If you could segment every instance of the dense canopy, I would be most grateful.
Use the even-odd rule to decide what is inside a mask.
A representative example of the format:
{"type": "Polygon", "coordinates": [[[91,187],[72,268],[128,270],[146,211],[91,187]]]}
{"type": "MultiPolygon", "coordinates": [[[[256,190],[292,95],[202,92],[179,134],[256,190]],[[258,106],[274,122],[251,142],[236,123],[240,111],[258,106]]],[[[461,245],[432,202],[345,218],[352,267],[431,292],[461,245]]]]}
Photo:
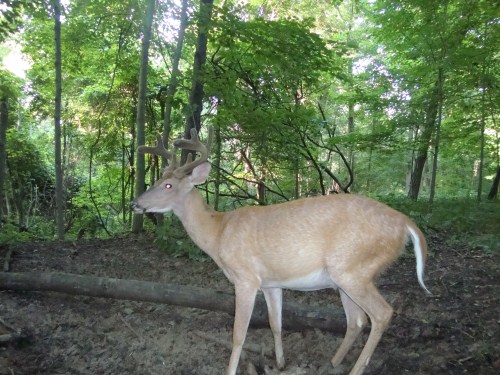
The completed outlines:
{"type": "MultiPolygon", "coordinates": [[[[159,176],[161,163],[152,159],[143,163],[136,153],[137,145],[153,143],[158,132],[170,142],[194,125],[205,138],[207,126],[214,126],[216,135],[211,157],[214,168],[206,188],[207,198],[219,211],[250,204],[267,204],[319,194],[353,192],[390,199],[401,196],[422,201],[449,198],[495,199],[498,189],[500,148],[498,118],[500,21],[497,3],[485,0],[370,0],[273,1],[111,0],[10,0],[0,4],[0,97],[2,113],[0,145],[2,223],[34,233],[53,234],[56,201],[62,211],[63,236],[110,235],[129,230],[133,219],[128,203],[159,176]],[[57,40],[54,25],[60,22],[61,80],[60,115],[55,106],[57,75],[56,62],[57,40]],[[54,150],[54,123],[60,119],[61,150],[54,150]],[[60,162],[62,192],[57,193],[56,171],[60,162]],[[16,77],[23,62],[28,63],[21,77],[16,77]]],[[[135,230],[142,229],[142,221],[134,223],[135,230]]]]}

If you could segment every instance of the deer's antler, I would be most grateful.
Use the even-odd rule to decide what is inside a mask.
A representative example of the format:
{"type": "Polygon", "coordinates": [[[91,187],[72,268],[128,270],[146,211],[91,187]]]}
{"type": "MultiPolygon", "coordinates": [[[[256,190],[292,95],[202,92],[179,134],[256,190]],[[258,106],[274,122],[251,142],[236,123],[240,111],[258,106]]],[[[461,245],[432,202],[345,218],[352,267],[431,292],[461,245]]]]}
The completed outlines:
{"type": "Polygon", "coordinates": [[[160,156],[164,158],[168,161],[168,165],[164,171],[164,176],[169,175],[173,175],[178,178],[182,178],[192,172],[195,167],[202,164],[208,160],[209,151],[211,146],[213,135],[213,131],[212,127],[208,127],[208,139],[206,145],[200,141],[196,129],[190,129],[191,139],[181,139],[174,141],[174,147],[201,153],[199,158],[193,161],[193,154],[189,154],[185,163],[181,166],[178,165],[175,152],[169,152],[166,148],[159,133],[157,136],[157,143],[155,147],[145,146],[140,146],[137,151],[144,153],[148,153],[160,156]]]}
{"type": "Polygon", "coordinates": [[[162,140],[161,134],[157,134],[157,143],[155,147],[145,146],[138,146],[138,152],[144,153],[148,153],[160,156],[167,160],[168,166],[164,169],[164,174],[171,173],[178,168],[177,158],[175,152],[169,152],[166,148],[162,140]]]}
{"type": "Polygon", "coordinates": [[[213,136],[213,128],[209,126],[208,131],[208,137],[206,145],[202,143],[199,139],[196,129],[192,128],[190,131],[191,139],[181,139],[174,141],[174,146],[182,149],[199,152],[201,157],[193,161],[193,154],[189,154],[185,163],[174,171],[174,175],[179,178],[181,178],[186,175],[192,172],[194,168],[206,162],[207,162],[213,136]]]}

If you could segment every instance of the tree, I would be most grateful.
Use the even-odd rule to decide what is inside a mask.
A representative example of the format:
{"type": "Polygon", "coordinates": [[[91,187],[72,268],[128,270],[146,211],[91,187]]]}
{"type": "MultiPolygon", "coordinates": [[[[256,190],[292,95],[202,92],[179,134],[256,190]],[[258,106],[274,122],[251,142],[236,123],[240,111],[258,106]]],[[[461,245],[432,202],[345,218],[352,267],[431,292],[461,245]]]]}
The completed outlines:
{"type": "MultiPolygon", "coordinates": [[[[185,139],[189,139],[191,129],[193,128],[200,132],[201,126],[201,114],[203,109],[204,89],[204,68],[207,57],[207,47],[213,4],[213,0],[200,0],[199,14],[198,16],[197,31],[196,50],[194,55],[194,59],[192,71],[192,84],[189,96],[189,102],[186,117],[186,123],[184,133],[185,139]]],[[[185,161],[188,153],[183,150],[181,162],[185,161]]]]}
{"type": "Polygon", "coordinates": [[[22,17],[23,9],[27,7],[33,7],[38,1],[20,0],[3,0],[2,3],[3,7],[0,14],[0,43],[4,40],[11,34],[18,30],[22,22],[22,17]]]}
{"type": "Polygon", "coordinates": [[[500,166],[498,166],[496,172],[492,185],[488,194],[488,200],[496,200],[498,196],[498,192],[500,183],[500,166]]]}
{"type": "Polygon", "coordinates": [[[424,167],[427,160],[429,146],[435,130],[435,126],[438,112],[440,93],[442,90],[442,82],[439,77],[427,100],[424,116],[419,128],[416,150],[416,155],[413,162],[413,166],[410,180],[410,184],[408,193],[408,197],[413,200],[417,200],[419,194],[424,167]]]}
{"type": "Polygon", "coordinates": [[[220,126],[222,138],[233,140],[222,151],[220,167],[226,176],[222,188],[227,189],[224,195],[231,195],[241,201],[244,196],[261,204],[266,204],[274,200],[287,200],[298,191],[299,180],[303,177],[304,184],[310,183],[310,190],[325,191],[325,186],[321,182],[322,171],[319,161],[329,153],[326,140],[328,136],[323,120],[317,109],[316,98],[325,93],[318,88],[330,87],[328,82],[336,79],[340,69],[338,50],[327,48],[320,36],[310,30],[309,21],[298,21],[293,19],[267,20],[260,17],[253,19],[243,19],[222,9],[214,19],[214,35],[212,39],[211,75],[207,82],[207,93],[217,111],[216,121],[220,126]],[[295,171],[293,179],[285,170],[295,171]]]}
{"type": "Polygon", "coordinates": [[[418,199],[424,167],[427,160],[429,146],[435,130],[443,83],[443,69],[448,52],[451,47],[449,39],[446,37],[449,31],[446,22],[448,16],[447,7],[440,2],[433,4],[424,4],[411,0],[406,1],[404,6],[389,0],[375,4],[376,22],[384,26],[377,33],[382,43],[389,48],[398,52],[394,73],[401,76],[408,83],[399,89],[407,91],[411,95],[410,102],[416,102],[410,108],[414,111],[420,111],[419,115],[413,115],[417,122],[415,145],[415,155],[412,166],[408,197],[413,200],[418,199]],[[397,66],[409,67],[409,61],[413,62],[414,69],[403,69],[397,70],[397,66]],[[396,37],[398,33],[405,35],[404,39],[396,37]]]}
{"type": "MultiPolygon", "coordinates": [[[[30,134],[11,126],[7,133],[7,176],[3,199],[6,208],[5,213],[9,223],[17,226],[19,232],[30,232],[41,223],[37,218],[43,211],[52,213],[46,217],[53,217],[54,199],[53,152],[47,159],[40,150],[37,144],[30,138],[30,134]]],[[[56,231],[53,223],[46,235],[51,235],[56,231]]]]}
{"type": "MultiPolygon", "coordinates": [[[[188,0],[183,0],[180,17],[180,26],[178,32],[176,46],[172,61],[172,67],[170,79],[166,89],[166,92],[164,100],[165,109],[163,119],[164,117],[163,134],[163,143],[168,144],[169,137],[172,128],[171,119],[173,103],[178,84],[180,71],[179,70],[179,61],[180,63],[183,48],[185,31],[187,27],[188,19],[187,12],[188,0]]],[[[165,167],[165,161],[162,161],[162,167],[165,167]]],[[[160,91],[159,96],[161,97],[162,93],[160,91]]]]}
{"type": "Polygon", "coordinates": [[[65,235],[64,220],[65,199],[63,187],[62,150],[61,152],[61,112],[62,90],[62,78],[61,55],[61,5],[59,0],[52,0],[51,4],[53,8],[54,26],[55,56],[54,55],[55,69],[55,97],[54,120],[55,159],[56,207],[56,232],[59,240],[63,240],[65,235]]]}
{"type": "Polygon", "coordinates": [[[438,74],[438,84],[437,82],[438,89],[438,109],[434,141],[434,148],[431,179],[430,188],[429,202],[433,203],[435,195],[436,189],[436,183],[438,164],[439,147],[440,143],[441,126],[442,122],[443,100],[443,79],[444,81],[443,73],[443,69],[439,69],[438,74]]]}
{"type": "Polygon", "coordinates": [[[0,68],[0,228],[3,226],[5,213],[4,210],[4,202],[6,179],[7,141],[7,130],[10,124],[9,111],[10,113],[11,103],[15,103],[20,95],[19,88],[21,84],[20,80],[11,74],[11,73],[0,68]]]}
{"type": "MultiPolygon", "coordinates": [[[[416,200],[423,185],[424,168],[431,143],[434,148],[433,170],[437,168],[440,152],[454,149],[455,155],[463,155],[475,150],[479,156],[481,146],[456,142],[450,145],[441,143],[458,136],[465,142],[469,132],[481,132],[482,115],[481,86],[489,91],[492,80],[490,72],[493,53],[490,47],[494,45],[498,34],[491,33],[484,26],[493,22],[491,4],[486,1],[470,2],[458,0],[450,1],[421,1],[413,0],[397,1],[387,0],[374,3],[369,17],[375,23],[374,33],[383,49],[387,49],[388,60],[385,67],[392,76],[393,86],[390,90],[399,92],[400,100],[393,105],[398,112],[399,127],[408,129],[413,136],[415,157],[412,161],[411,180],[408,196],[416,200]],[[484,77],[489,84],[484,85],[484,77]]],[[[445,182],[437,173],[431,180],[430,186],[431,200],[436,192],[436,186],[445,182]]],[[[473,169],[473,159],[469,165],[473,169]]]]}
{"type": "MultiPolygon", "coordinates": [[[[151,32],[156,0],[148,0],[142,38],[141,61],[139,77],[139,85],[137,107],[137,113],[136,128],[137,142],[138,146],[145,144],[145,113],[146,107],[147,81],[149,54],[149,48],[151,37],[151,32]]],[[[136,153],[136,192],[137,196],[141,195],[145,190],[145,163],[144,154],[140,153],[136,153]]],[[[143,218],[143,214],[134,214],[134,218],[132,226],[132,232],[137,233],[142,230],[143,218]]]]}
{"type": "MultiPolygon", "coordinates": [[[[140,32],[141,22],[145,13],[130,3],[121,1],[93,2],[90,7],[87,1],[74,0],[64,16],[64,31],[61,40],[65,52],[62,57],[64,68],[64,127],[62,143],[64,178],[64,183],[67,188],[67,230],[73,235],[87,228],[89,232],[110,234],[117,231],[130,230],[132,217],[128,204],[133,198],[135,181],[132,176],[135,156],[135,126],[140,47],[137,36],[140,32]],[[111,13],[114,17],[102,17],[111,13]]],[[[54,113],[48,104],[53,90],[54,75],[46,71],[46,65],[52,63],[47,57],[54,47],[47,39],[49,25],[45,13],[34,14],[25,27],[23,48],[32,58],[33,64],[28,74],[31,83],[29,95],[35,97],[29,104],[36,123],[41,123],[54,113]]]]}
{"type": "MultiPolygon", "coordinates": [[[[143,169],[135,151],[143,136],[136,129],[138,123],[145,123],[146,143],[160,130],[166,143],[172,135],[210,122],[216,130],[213,178],[206,187],[207,197],[223,210],[240,204],[265,204],[312,195],[346,190],[354,185],[361,194],[404,194],[404,176],[409,161],[411,182],[406,194],[415,200],[428,192],[430,200],[446,196],[480,196],[483,189],[494,181],[498,160],[498,117],[499,87],[496,56],[500,34],[495,26],[497,6],[487,1],[444,0],[316,1],[270,0],[265,3],[226,1],[218,3],[156,0],[154,16],[161,20],[152,31],[147,78],[150,93],[139,93],[138,72],[141,68],[141,36],[148,2],[109,0],[71,0],[61,16],[62,32],[60,38],[63,73],[60,124],[60,147],[65,210],[64,215],[66,235],[113,233],[129,230],[134,219],[128,205],[142,186],[133,174],[143,169]],[[349,164],[355,158],[355,175],[349,164]]],[[[48,119],[55,119],[54,90],[57,79],[53,66],[55,54],[53,1],[8,0],[7,32],[0,35],[19,41],[32,63],[27,75],[25,108],[17,109],[14,97],[8,96],[9,122],[17,121],[20,134],[10,134],[10,138],[39,146],[41,158],[53,153],[54,136],[44,128],[48,119]],[[19,35],[9,34],[12,30],[20,30],[19,35]]],[[[24,170],[22,175],[6,174],[6,201],[13,216],[30,210],[15,207],[13,197],[28,194],[17,188],[31,174],[24,170]]],[[[55,209],[48,204],[42,221],[54,221],[55,209]]],[[[26,157],[9,149],[12,165],[26,157]]],[[[157,178],[161,168],[156,164],[150,182],[157,178]]],[[[54,194],[51,183],[46,193],[54,194]]]]}
{"type": "Polygon", "coordinates": [[[4,217],[3,199],[4,195],[4,186],[6,173],[6,135],[8,124],[9,117],[8,110],[8,101],[7,97],[2,95],[0,99],[0,229],[3,225],[4,217]]]}

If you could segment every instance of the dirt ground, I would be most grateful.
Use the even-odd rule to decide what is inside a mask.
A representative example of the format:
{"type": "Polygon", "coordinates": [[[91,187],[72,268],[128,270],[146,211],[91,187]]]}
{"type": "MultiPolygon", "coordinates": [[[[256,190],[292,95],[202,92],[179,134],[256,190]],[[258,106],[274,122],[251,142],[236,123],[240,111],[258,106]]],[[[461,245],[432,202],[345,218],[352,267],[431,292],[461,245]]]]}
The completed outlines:
{"type": "MultiPolygon", "coordinates": [[[[229,359],[233,317],[227,314],[175,306],[42,292],[4,292],[0,293],[0,334],[17,332],[26,338],[13,344],[0,344],[0,375],[54,374],[107,374],[114,375],[133,374],[212,375],[223,374],[229,359]]],[[[365,374],[500,374],[500,267],[499,256],[486,253],[480,250],[447,245],[445,232],[428,237],[431,253],[427,262],[426,283],[435,296],[428,297],[417,284],[414,259],[410,251],[378,279],[381,292],[395,309],[394,317],[375,352],[365,374]]],[[[196,262],[183,258],[172,258],[156,248],[149,237],[129,237],[120,239],[54,243],[43,242],[15,247],[11,261],[11,272],[40,270],[191,285],[232,292],[232,286],[212,261],[196,262]]],[[[252,363],[259,374],[348,374],[368,335],[357,343],[340,368],[334,370],[328,363],[342,340],[341,335],[313,329],[284,332],[284,348],[287,367],[282,373],[275,370],[272,335],[269,329],[250,329],[246,342],[257,348],[257,352],[247,351],[247,362],[240,362],[239,374],[247,373],[248,363],[252,363]]],[[[305,293],[286,291],[284,300],[336,309],[341,308],[338,293],[332,290],[305,293]]],[[[0,249],[1,260],[7,249],[0,249]]]]}

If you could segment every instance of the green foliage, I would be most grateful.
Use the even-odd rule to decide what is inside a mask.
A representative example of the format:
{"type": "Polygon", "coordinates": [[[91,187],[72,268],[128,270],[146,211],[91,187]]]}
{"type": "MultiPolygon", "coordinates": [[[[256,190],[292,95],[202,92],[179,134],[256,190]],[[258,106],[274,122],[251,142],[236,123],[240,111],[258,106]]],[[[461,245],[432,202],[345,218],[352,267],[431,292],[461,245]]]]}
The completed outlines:
{"type": "MultiPolygon", "coordinates": [[[[453,198],[475,197],[478,184],[477,166],[481,151],[479,139],[482,120],[485,126],[484,185],[488,187],[498,163],[498,110],[499,94],[497,47],[500,43],[494,2],[456,0],[448,1],[410,0],[398,1],[278,0],[241,2],[228,0],[215,7],[209,36],[208,57],[205,69],[205,100],[202,129],[210,123],[221,130],[220,154],[216,155],[223,172],[218,188],[220,209],[232,209],[247,204],[271,204],[293,198],[318,194],[333,182],[320,168],[325,165],[343,184],[350,178],[344,161],[354,159],[354,192],[381,196],[411,213],[424,228],[434,227],[469,234],[465,240],[472,244],[475,239],[492,250],[495,238],[481,217],[493,215],[486,208],[472,209],[462,200],[447,204],[453,198]],[[401,201],[414,150],[419,147],[418,136],[427,117],[426,109],[440,68],[444,71],[443,108],[435,206],[401,201]],[[258,188],[265,184],[265,195],[258,188]]],[[[127,204],[134,194],[135,125],[141,29],[145,1],[73,0],[65,3],[62,38],[63,50],[63,114],[68,237],[105,236],[128,230],[131,215],[127,204]]],[[[15,30],[22,20],[24,24],[18,39],[32,62],[26,87],[27,102],[17,101],[23,82],[0,70],[0,96],[11,97],[9,119],[17,127],[8,140],[9,162],[20,183],[12,180],[10,186],[27,188],[24,197],[36,186],[46,185],[47,202],[51,196],[53,168],[52,124],[54,77],[53,19],[45,2],[7,1],[7,30],[15,30]]],[[[160,90],[167,86],[171,69],[169,57],[175,49],[176,4],[162,0],[158,3],[148,79],[150,83],[147,115],[148,143],[153,142],[165,114],[160,90]]],[[[173,100],[172,138],[184,127],[196,35],[197,3],[192,3],[180,66],[179,86],[173,100]]],[[[200,252],[185,237],[176,220],[168,217],[158,230],[157,242],[173,254],[197,257],[200,252]]],[[[52,208],[48,204],[29,216],[30,230],[51,234],[52,208]]],[[[428,193],[431,170],[428,160],[420,197],[428,193]]]]}
{"type": "Polygon", "coordinates": [[[213,34],[213,47],[216,52],[212,59],[214,77],[207,82],[216,97],[228,106],[239,105],[247,101],[250,108],[258,106],[262,108],[278,107],[292,104],[298,89],[313,90],[320,78],[340,72],[340,62],[333,49],[327,48],[326,43],[320,36],[310,31],[311,25],[306,22],[292,19],[282,19],[275,21],[270,21],[260,18],[249,20],[242,20],[235,14],[221,12],[216,19],[213,34]]]}
{"type": "MultiPolygon", "coordinates": [[[[71,237],[82,237],[84,236],[92,238],[96,237],[105,238],[108,236],[106,230],[110,233],[117,234],[122,233],[128,230],[127,224],[124,218],[123,208],[121,202],[122,197],[121,182],[120,178],[122,171],[117,165],[103,163],[94,170],[92,181],[92,194],[90,194],[90,187],[88,179],[83,179],[74,181],[72,198],[68,203],[70,207],[71,219],[71,228],[68,234],[71,237]]],[[[80,175],[77,171],[76,176],[80,175]]]]}
{"type": "Polygon", "coordinates": [[[43,155],[36,146],[30,136],[25,132],[14,129],[9,129],[7,133],[7,149],[8,157],[7,164],[9,168],[11,176],[15,176],[14,182],[17,188],[27,187],[30,183],[38,187],[51,189],[53,185],[52,172],[43,155]]]}
{"type": "Polygon", "coordinates": [[[6,224],[1,227],[0,234],[0,246],[4,246],[13,245],[25,242],[29,242],[33,239],[33,235],[29,232],[25,231],[19,231],[19,228],[11,224],[6,224]]]}
{"type": "Polygon", "coordinates": [[[22,24],[22,15],[24,8],[32,8],[37,5],[40,1],[38,0],[3,0],[0,9],[0,42],[4,41],[9,35],[19,30],[22,24]]]}
{"type": "MultiPolygon", "coordinates": [[[[142,2],[130,1],[85,1],[75,0],[65,4],[62,35],[63,97],[63,154],[66,197],[66,222],[69,237],[90,236],[103,236],[128,230],[128,207],[133,181],[127,180],[134,171],[126,169],[131,161],[126,159],[135,147],[131,136],[134,132],[135,107],[139,49],[138,32],[142,18],[141,10],[142,2]],[[121,15],[117,17],[107,17],[106,14],[121,15]]],[[[37,129],[33,138],[34,147],[30,148],[53,163],[53,145],[52,124],[54,77],[53,61],[54,57],[53,24],[50,7],[43,7],[27,14],[27,22],[20,37],[23,52],[31,57],[33,63],[28,74],[27,94],[29,98],[30,114],[37,129]]]]}
{"type": "Polygon", "coordinates": [[[488,252],[500,252],[500,234],[499,230],[500,216],[500,202],[486,202],[480,203],[471,199],[440,199],[434,202],[432,205],[426,202],[417,202],[406,199],[383,197],[382,199],[388,204],[394,208],[403,212],[410,216],[428,236],[435,231],[447,233],[445,236],[451,244],[457,243],[466,244],[469,246],[482,249],[488,252]]]}
{"type": "Polygon", "coordinates": [[[45,224],[47,222],[47,218],[51,218],[51,210],[53,199],[53,171],[47,163],[43,154],[39,152],[33,141],[27,133],[11,128],[7,134],[7,152],[8,156],[7,160],[9,183],[3,186],[7,193],[5,199],[9,201],[11,207],[15,207],[16,216],[19,222],[19,227],[23,229],[28,230],[33,234],[39,235],[43,237],[47,235],[51,236],[52,232],[45,224]],[[49,229],[45,234],[43,231],[49,229]]]}
{"type": "MultiPolygon", "coordinates": [[[[20,87],[22,86],[22,80],[11,73],[10,72],[0,68],[0,100],[6,98],[15,103],[18,98],[20,97],[21,93],[20,87]]],[[[1,57],[0,59],[0,67],[1,65],[1,57]]]]}
{"type": "Polygon", "coordinates": [[[158,246],[161,249],[171,256],[178,257],[187,257],[194,260],[201,261],[207,259],[203,252],[196,246],[186,233],[180,221],[173,215],[165,215],[160,225],[156,225],[155,238],[155,242],[158,246]]]}

